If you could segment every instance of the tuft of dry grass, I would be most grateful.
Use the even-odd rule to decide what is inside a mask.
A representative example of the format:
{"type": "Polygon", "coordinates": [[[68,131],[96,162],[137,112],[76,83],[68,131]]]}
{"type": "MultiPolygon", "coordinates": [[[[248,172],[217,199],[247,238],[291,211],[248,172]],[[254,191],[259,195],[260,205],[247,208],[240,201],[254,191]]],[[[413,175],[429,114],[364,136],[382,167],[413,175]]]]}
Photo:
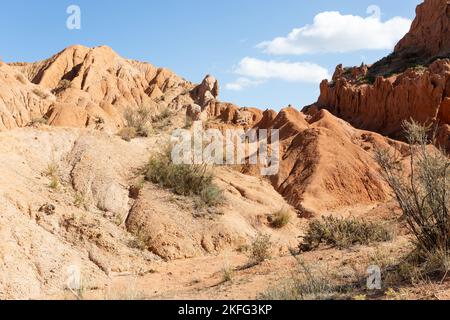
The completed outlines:
{"type": "Polygon", "coordinates": [[[74,198],[73,203],[77,208],[86,208],[86,200],[84,194],[80,193],[76,193],[74,198]]]}
{"type": "Polygon", "coordinates": [[[49,94],[42,90],[38,88],[34,88],[32,91],[35,95],[42,99],[47,99],[49,96],[49,94]]]}
{"type": "Polygon", "coordinates": [[[225,266],[222,270],[223,279],[223,283],[232,282],[234,277],[234,270],[233,268],[229,266],[225,266]]]}
{"type": "Polygon", "coordinates": [[[271,225],[273,228],[280,229],[288,225],[292,217],[290,210],[286,208],[282,208],[271,216],[271,225]]]}
{"type": "Polygon", "coordinates": [[[42,174],[50,179],[49,187],[55,190],[59,188],[60,184],[59,170],[59,166],[54,162],[50,163],[49,163],[46,169],[42,174]]]}
{"type": "Polygon", "coordinates": [[[289,278],[281,281],[274,287],[261,294],[259,298],[262,300],[286,300],[290,301],[299,300],[329,300],[337,298],[344,293],[343,288],[337,285],[333,284],[333,280],[330,276],[315,270],[301,259],[297,257],[297,271],[289,278]]]}

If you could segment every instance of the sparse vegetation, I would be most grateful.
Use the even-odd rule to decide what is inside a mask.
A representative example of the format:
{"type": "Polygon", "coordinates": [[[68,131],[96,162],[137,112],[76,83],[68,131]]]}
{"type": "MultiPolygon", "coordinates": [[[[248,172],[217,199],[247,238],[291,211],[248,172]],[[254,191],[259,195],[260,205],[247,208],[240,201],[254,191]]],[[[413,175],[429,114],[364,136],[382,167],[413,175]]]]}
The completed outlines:
{"type": "Polygon", "coordinates": [[[35,95],[42,99],[47,99],[49,96],[49,94],[42,90],[38,88],[34,88],[32,91],[35,95]]]}
{"type": "Polygon", "coordinates": [[[257,265],[271,258],[271,252],[272,244],[270,235],[259,233],[255,238],[251,245],[249,253],[249,265],[257,265]]]}
{"type": "Polygon", "coordinates": [[[234,275],[234,270],[233,268],[229,266],[225,266],[222,270],[223,276],[223,281],[224,283],[231,282],[233,281],[234,275]]]}
{"type": "Polygon", "coordinates": [[[289,209],[285,208],[283,208],[271,215],[271,225],[273,228],[280,229],[288,225],[291,219],[292,215],[289,209]]]}
{"type": "Polygon", "coordinates": [[[59,166],[54,162],[52,162],[48,164],[46,170],[44,171],[44,175],[48,177],[49,177],[53,176],[58,175],[59,170],[59,166]]]}
{"type": "Polygon", "coordinates": [[[137,137],[137,130],[133,127],[125,127],[119,131],[118,136],[119,136],[124,140],[128,142],[137,137]]]}
{"type": "Polygon", "coordinates": [[[163,111],[152,118],[152,122],[157,123],[157,122],[161,122],[169,118],[173,115],[172,110],[171,112],[170,108],[167,108],[163,110],[163,111]]]}
{"type": "Polygon", "coordinates": [[[37,118],[33,118],[28,125],[31,126],[35,126],[44,125],[48,124],[48,119],[47,119],[44,117],[35,117],[37,118]]]}
{"type": "Polygon", "coordinates": [[[268,290],[260,296],[260,299],[265,300],[330,300],[336,298],[343,293],[344,289],[336,285],[333,285],[331,277],[314,270],[298,257],[297,259],[298,270],[291,278],[283,281],[277,286],[268,290]]]}
{"type": "Polygon", "coordinates": [[[52,176],[50,181],[49,186],[50,188],[55,190],[59,188],[60,184],[60,182],[59,177],[55,176],[52,176]]]}
{"type": "Polygon", "coordinates": [[[60,184],[59,170],[59,166],[54,162],[50,163],[49,163],[46,169],[42,174],[50,179],[49,187],[55,190],[59,188],[60,184]]]}
{"type": "Polygon", "coordinates": [[[134,236],[134,238],[130,243],[130,247],[138,249],[144,251],[148,249],[148,242],[149,238],[145,233],[143,229],[144,227],[143,225],[139,225],[135,231],[133,232],[134,236]]]}
{"type": "Polygon", "coordinates": [[[171,188],[176,194],[184,196],[196,196],[200,203],[211,207],[219,205],[223,199],[223,193],[213,182],[214,177],[207,164],[196,165],[174,164],[172,161],[168,150],[166,152],[153,157],[149,161],[145,169],[146,179],[151,182],[167,188],[171,188]]]}
{"type": "Polygon", "coordinates": [[[78,208],[85,208],[86,206],[86,200],[84,194],[80,193],[76,193],[74,199],[73,204],[78,208]]]}
{"type": "Polygon", "coordinates": [[[399,156],[386,150],[377,150],[376,158],[382,169],[383,176],[394,192],[410,231],[415,237],[415,250],[401,268],[419,271],[422,277],[447,277],[450,263],[449,251],[450,247],[450,219],[449,215],[450,205],[449,189],[450,173],[450,161],[445,152],[429,145],[434,141],[432,134],[430,140],[430,127],[423,126],[412,120],[403,124],[409,146],[409,163],[408,168],[404,167],[399,156]],[[409,263],[410,268],[406,267],[409,263]]]}
{"type": "Polygon", "coordinates": [[[427,66],[420,64],[416,64],[411,67],[414,71],[418,72],[422,72],[422,73],[426,71],[428,69],[427,66]]]}
{"type": "Polygon", "coordinates": [[[152,118],[153,127],[158,130],[164,129],[165,128],[170,125],[171,119],[171,118],[173,115],[173,113],[171,109],[169,108],[167,108],[163,110],[163,111],[152,118]]]}
{"type": "Polygon", "coordinates": [[[368,245],[374,242],[390,241],[393,237],[393,233],[385,227],[383,225],[353,218],[346,219],[329,216],[330,217],[324,217],[320,220],[315,220],[310,223],[307,233],[300,247],[301,251],[310,251],[315,249],[322,244],[340,248],[346,248],[355,245],[368,245]]]}
{"type": "Polygon", "coordinates": [[[150,132],[151,112],[149,108],[142,106],[136,109],[129,108],[125,110],[124,115],[125,120],[128,126],[124,129],[128,129],[130,132],[133,128],[135,131],[137,136],[144,137],[149,136],[150,132]]]}
{"type": "Polygon", "coordinates": [[[59,82],[57,87],[53,90],[52,89],[52,93],[57,94],[69,88],[70,88],[71,84],[70,80],[64,79],[59,82]]]}

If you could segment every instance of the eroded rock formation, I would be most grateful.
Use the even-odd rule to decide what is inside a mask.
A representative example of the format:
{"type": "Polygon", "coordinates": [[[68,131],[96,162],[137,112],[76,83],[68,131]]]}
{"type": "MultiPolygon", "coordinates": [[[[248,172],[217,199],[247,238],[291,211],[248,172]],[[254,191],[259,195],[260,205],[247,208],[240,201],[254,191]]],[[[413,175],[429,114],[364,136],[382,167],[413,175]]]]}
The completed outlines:
{"type": "Polygon", "coordinates": [[[92,48],[81,46],[72,46],[46,60],[34,63],[13,63],[9,65],[4,64],[0,66],[1,95],[4,99],[0,111],[0,129],[8,129],[25,126],[34,119],[44,118],[50,125],[70,127],[89,127],[114,130],[123,126],[123,113],[126,108],[148,107],[155,113],[164,108],[178,109],[192,101],[189,93],[195,86],[165,68],[156,68],[150,64],[122,58],[107,46],[92,48]]]}
{"type": "MultiPolygon", "coordinates": [[[[397,138],[401,137],[402,131],[402,122],[411,118],[424,124],[435,123],[438,127],[438,143],[450,150],[450,119],[449,115],[450,83],[450,32],[449,28],[450,14],[450,6],[447,0],[427,0],[417,8],[417,16],[409,33],[399,43],[395,49],[394,53],[369,67],[364,65],[359,68],[344,68],[338,66],[331,82],[326,80],[321,83],[321,94],[315,106],[321,109],[326,109],[349,122],[358,128],[374,131],[397,138]]],[[[313,107],[306,107],[306,112],[313,107]]]]}

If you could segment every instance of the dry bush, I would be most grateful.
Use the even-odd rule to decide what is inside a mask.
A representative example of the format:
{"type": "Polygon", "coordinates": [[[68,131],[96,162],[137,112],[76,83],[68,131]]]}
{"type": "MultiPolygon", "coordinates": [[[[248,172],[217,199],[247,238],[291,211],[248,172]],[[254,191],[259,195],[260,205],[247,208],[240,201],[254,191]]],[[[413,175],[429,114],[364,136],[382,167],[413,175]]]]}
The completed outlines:
{"type": "Polygon", "coordinates": [[[152,122],[157,123],[162,122],[170,118],[173,114],[169,107],[163,110],[163,111],[152,118],[152,122]]]}
{"type": "Polygon", "coordinates": [[[260,296],[260,300],[329,300],[334,299],[344,293],[344,288],[333,284],[333,280],[330,276],[318,271],[314,270],[298,257],[297,259],[297,269],[291,278],[283,280],[276,286],[268,290],[260,296]]]}
{"type": "Polygon", "coordinates": [[[117,135],[121,137],[124,140],[128,142],[137,137],[137,130],[133,127],[124,127],[126,128],[121,129],[117,135]]]}
{"type": "Polygon", "coordinates": [[[272,244],[270,235],[259,233],[253,241],[250,248],[249,255],[249,265],[257,265],[271,258],[271,254],[272,244]]]}
{"type": "Polygon", "coordinates": [[[430,127],[425,127],[415,122],[404,122],[404,127],[409,146],[409,168],[405,169],[401,164],[400,157],[385,150],[377,150],[376,159],[382,169],[383,177],[391,187],[401,208],[409,229],[415,238],[415,264],[423,266],[424,273],[432,273],[433,269],[438,269],[446,275],[448,271],[448,267],[450,244],[450,220],[449,216],[450,202],[449,192],[450,170],[450,161],[445,152],[429,145],[433,142],[433,136],[430,140],[430,127]]]}
{"type": "Polygon", "coordinates": [[[73,202],[74,205],[78,208],[82,208],[86,209],[87,206],[86,199],[85,195],[82,193],[78,193],[78,191],[75,195],[73,202]]]}
{"type": "Polygon", "coordinates": [[[148,137],[150,133],[151,112],[149,108],[142,106],[136,109],[127,108],[124,113],[124,117],[128,128],[135,128],[137,136],[144,137],[148,137]]]}
{"type": "Polygon", "coordinates": [[[52,91],[53,94],[57,94],[66,90],[71,87],[71,82],[65,78],[58,83],[58,86],[54,89],[52,91]]]}
{"type": "Polygon", "coordinates": [[[381,224],[373,223],[354,218],[345,219],[343,218],[335,218],[331,216],[327,217],[324,217],[320,220],[311,221],[306,235],[300,247],[301,251],[311,251],[324,244],[340,248],[346,248],[355,245],[368,245],[374,242],[390,241],[393,237],[393,232],[389,230],[381,224]]]}
{"type": "Polygon", "coordinates": [[[223,200],[223,192],[213,182],[214,177],[207,164],[196,165],[178,164],[174,164],[171,159],[169,147],[167,151],[151,158],[145,169],[145,175],[147,180],[166,188],[171,188],[176,194],[184,196],[194,196],[200,200],[199,204],[211,207],[221,204],[223,200]]]}
{"type": "Polygon", "coordinates": [[[29,126],[34,126],[47,125],[48,123],[48,119],[45,117],[35,117],[34,119],[33,117],[28,125],[29,126]]]}
{"type": "Polygon", "coordinates": [[[274,213],[271,217],[271,226],[274,228],[280,229],[284,227],[289,224],[290,221],[292,216],[290,210],[285,208],[282,209],[274,213]]]}
{"type": "Polygon", "coordinates": [[[34,88],[32,91],[35,95],[42,99],[47,99],[49,96],[49,94],[42,90],[38,88],[34,88]]]}

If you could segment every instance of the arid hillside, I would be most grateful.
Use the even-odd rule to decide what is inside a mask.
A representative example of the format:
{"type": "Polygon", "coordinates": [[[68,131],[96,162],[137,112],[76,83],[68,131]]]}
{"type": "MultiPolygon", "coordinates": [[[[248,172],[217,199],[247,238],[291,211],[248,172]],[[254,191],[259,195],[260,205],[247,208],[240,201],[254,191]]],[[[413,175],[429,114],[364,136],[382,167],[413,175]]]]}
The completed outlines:
{"type": "MultiPolygon", "coordinates": [[[[0,299],[175,299],[220,299],[291,298],[288,284],[284,282],[298,272],[313,275],[308,266],[319,268],[323,292],[307,291],[308,298],[385,299],[450,297],[447,275],[430,290],[427,282],[410,275],[417,269],[400,263],[413,249],[413,239],[391,188],[381,174],[380,151],[395,155],[395,169],[407,167],[414,149],[404,141],[402,122],[411,119],[436,126],[437,143],[450,150],[450,5],[444,0],[427,0],[417,8],[417,16],[411,29],[392,54],[373,65],[348,68],[338,66],[332,80],[323,80],[318,102],[300,111],[291,105],[279,111],[242,107],[220,100],[220,84],[211,74],[198,84],[191,83],[167,69],[121,57],[109,47],[72,46],[45,60],[32,63],[0,63],[0,285],[0,299]],[[280,130],[279,170],[274,176],[260,176],[259,165],[178,165],[168,158],[171,134],[176,129],[192,130],[192,122],[201,122],[202,128],[280,130]],[[364,286],[368,266],[376,264],[387,274],[383,288],[369,293],[364,286]],[[74,290],[67,282],[74,268],[80,271],[83,285],[74,290]],[[271,290],[281,285],[282,293],[271,290]]],[[[403,178],[412,176],[406,169],[403,178]]]]}

